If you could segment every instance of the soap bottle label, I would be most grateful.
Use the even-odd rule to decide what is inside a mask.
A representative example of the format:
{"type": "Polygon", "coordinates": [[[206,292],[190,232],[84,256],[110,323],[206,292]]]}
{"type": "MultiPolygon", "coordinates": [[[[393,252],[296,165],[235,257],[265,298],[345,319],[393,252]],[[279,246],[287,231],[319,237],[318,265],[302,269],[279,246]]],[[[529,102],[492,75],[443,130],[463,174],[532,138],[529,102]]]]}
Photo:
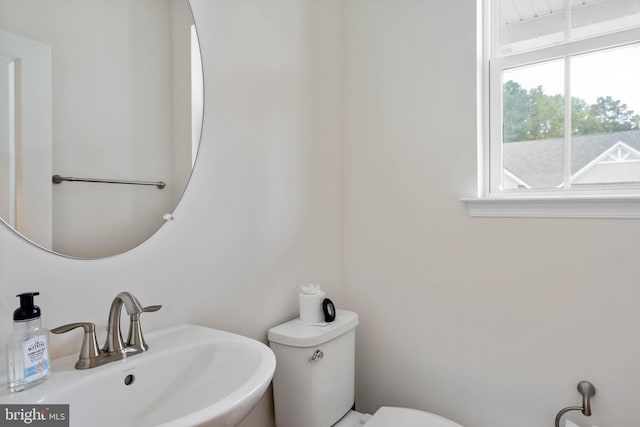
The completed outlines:
{"type": "Polygon", "coordinates": [[[23,375],[25,384],[33,382],[47,376],[49,368],[49,363],[47,343],[47,335],[36,335],[24,341],[22,345],[23,363],[23,375]]]}

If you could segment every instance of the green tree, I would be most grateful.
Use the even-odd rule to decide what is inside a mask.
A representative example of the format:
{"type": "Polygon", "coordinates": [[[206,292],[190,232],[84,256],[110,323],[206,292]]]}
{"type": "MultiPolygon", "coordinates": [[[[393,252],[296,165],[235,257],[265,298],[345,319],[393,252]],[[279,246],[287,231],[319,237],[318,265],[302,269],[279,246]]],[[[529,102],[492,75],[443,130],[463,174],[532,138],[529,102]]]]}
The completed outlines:
{"type": "Polygon", "coordinates": [[[598,119],[602,126],[600,132],[612,132],[633,130],[638,128],[640,117],[635,114],[633,110],[629,110],[627,105],[618,100],[614,100],[609,96],[604,97],[598,97],[596,103],[590,106],[591,114],[598,119]]]}
{"type": "Polygon", "coordinates": [[[528,140],[526,126],[530,113],[532,101],[527,91],[516,82],[509,80],[503,85],[503,126],[504,140],[509,142],[514,141],[528,140]]]}
{"type": "Polygon", "coordinates": [[[587,102],[579,98],[572,97],[572,135],[581,135],[601,133],[602,125],[598,118],[592,114],[591,106],[587,104],[587,102]]]}
{"type": "MultiPolygon", "coordinates": [[[[503,84],[503,142],[510,142],[562,137],[564,133],[564,97],[560,95],[546,95],[542,86],[535,87],[527,91],[518,83],[510,80],[503,84]]],[[[583,135],[640,129],[640,116],[619,100],[614,100],[611,96],[597,98],[596,103],[590,105],[583,99],[572,97],[571,103],[572,125],[572,134],[577,135],[583,135]]]]}
{"type": "Polygon", "coordinates": [[[541,85],[528,91],[532,101],[528,121],[528,135],[530,140],[542,139],[558,137],[564,135],[564,97],[560,95],[549,96],[545,94],[541,85]]]}

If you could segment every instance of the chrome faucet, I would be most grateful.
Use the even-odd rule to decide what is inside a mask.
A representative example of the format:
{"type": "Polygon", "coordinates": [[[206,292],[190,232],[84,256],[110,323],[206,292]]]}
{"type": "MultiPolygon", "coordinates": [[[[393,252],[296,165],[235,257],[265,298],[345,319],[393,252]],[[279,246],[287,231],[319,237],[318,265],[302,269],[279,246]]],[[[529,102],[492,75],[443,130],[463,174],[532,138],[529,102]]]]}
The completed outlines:
{"type": "Polygon", "coordinates": [[[128,292],[121,292],[116,296],[112,302],[109,313],[106,340],[102,350],[107,353],[126,353],[127,349],[123,340],[121,331],[120,322],[122,307],[124,305],[129,316],[138,316],[144,309],[135,296],[128,292]]]}
{"type": "Polygon", "coordinates": [[[76,369],[88,369],[138,354],[148,350],[148,346],[144,340],[139,319],[141,313],[158,311],[162,306],[158,305],[143,307],[135,296],[128,292],[121,292],[113,300],[109,312],[106,340],[102,349],[98,348],[95,332],[95,324],[87,322],[72,323],[52,329],[51,332],[57,334],[63,333],[79,327],[83,328],[85,333],[78,361],[75,365],[76,369]],[[127,343],[123,341],[120,323],[121,312],[123,305],[130,317],[130,323],[127,343]]]}

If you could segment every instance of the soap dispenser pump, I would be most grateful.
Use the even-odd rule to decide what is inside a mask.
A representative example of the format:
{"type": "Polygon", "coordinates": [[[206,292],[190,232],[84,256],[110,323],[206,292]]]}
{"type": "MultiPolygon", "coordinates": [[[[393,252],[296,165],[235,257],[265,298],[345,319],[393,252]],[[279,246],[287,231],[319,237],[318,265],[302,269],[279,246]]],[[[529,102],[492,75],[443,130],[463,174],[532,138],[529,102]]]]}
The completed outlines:
{"type": "Polygon", "coordinates": [[[40,292],[29,292],[17,295],[20,299],[20,306],[13,312],[13,334],[7,345],[7,364],[8,390],[12,392],[20,391],[34,386],[42,382],[49,376],[48,330],[42,328],[41,321],[41,309],[34,304],[34,298],[40,292]]]}

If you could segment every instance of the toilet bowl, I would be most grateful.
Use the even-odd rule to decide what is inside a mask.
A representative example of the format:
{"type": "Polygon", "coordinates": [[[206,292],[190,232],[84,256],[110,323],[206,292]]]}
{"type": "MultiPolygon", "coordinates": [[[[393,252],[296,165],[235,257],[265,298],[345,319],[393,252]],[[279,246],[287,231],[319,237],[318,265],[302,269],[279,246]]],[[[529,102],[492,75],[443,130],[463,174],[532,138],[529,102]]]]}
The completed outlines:
{"type": "Polygon", "coordinates": [[[373,416],[366,414],[362,414],[355,411],[351,411],[335,424],[331,427],[463,427],[458,424],[450,420],[431,413],[408,408],[390,407],[381,407],[373,416]]]}
{"type": "Polygon", "coordinates": [[[354,406],[355,341],[355,328],[359,322],[358,315],[351,311],[337,310],[335,322],[324,324],[308,324],[295,319],[270,329],[268,333],[269,343],[276,357],[276,370],[273,381],[274,402],[277,427],[463,427],[454,422],[431,413],[408,408],[382,407],[372,415],[360,413],[350,409],[354,406]]]}

